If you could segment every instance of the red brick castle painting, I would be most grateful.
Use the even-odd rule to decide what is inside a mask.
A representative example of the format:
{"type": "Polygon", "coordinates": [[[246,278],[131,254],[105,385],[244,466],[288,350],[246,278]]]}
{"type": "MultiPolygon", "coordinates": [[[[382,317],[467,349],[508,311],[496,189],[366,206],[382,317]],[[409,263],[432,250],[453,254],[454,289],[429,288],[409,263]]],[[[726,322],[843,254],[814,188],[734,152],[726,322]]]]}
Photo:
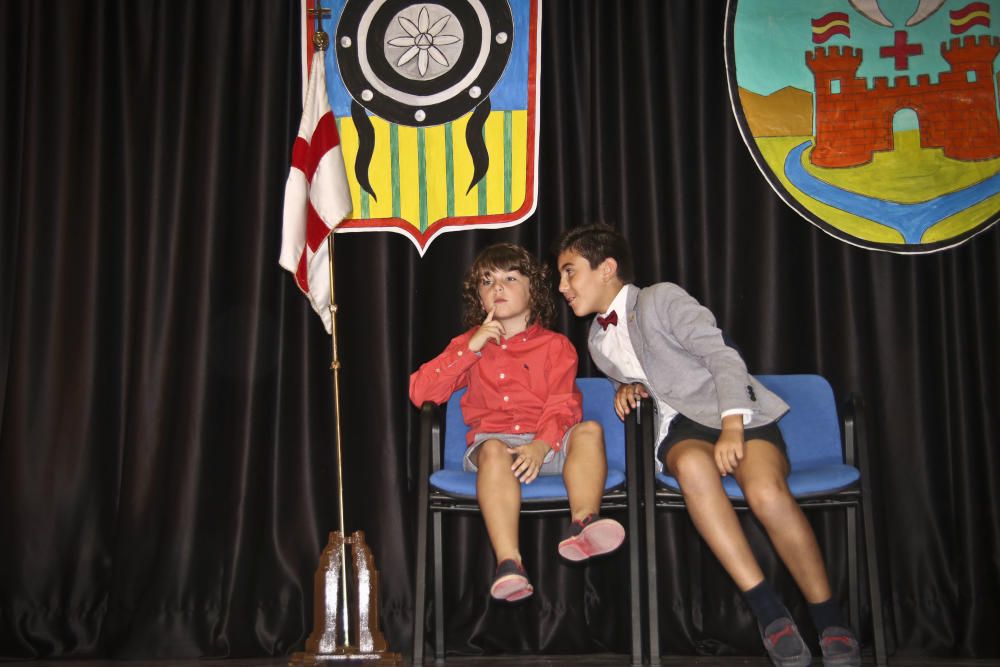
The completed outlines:
{"type": "Polygon", "coordinates": [[[892,150],[892,116],[901,108],[913,108],[921,122],[922,146],[942,148],[945,156],[959,160],[981,160],[1000,156],[1000,125],[997,121],[997,100],[993,74],[993,63],[1000,50],[1000,38],[984,35],[952,39],[941,44],[941,54],[951,67],[949,71],[941,73],[938,82],[932,83],[929,74],[918,74],[916,85],[911,85],[908,76],[897,77],[891,86],[887,77],[875,77],[869,90],[867,80],[856,75],[863,58],[862,49],[847,47],[819,47],[805,54],[806,64],[815,77],[815,126],[816,145],[811,154],[813,164],[826,167],[848,167],[870,162],[874,151],[892,150]],[[839,82],[839,93],[831,92],[835,82],[839,82]]]}
{"type": "Polygon", "coordinates": [[[955,246],[994,224],[1000,211],[1000,102],[996,61],[1000,51],[1000,37],[992,30],[995,2],[928,0],[822,0],[806,3],[788,3],[781,0],[730,0],[727,16],[727,64],[734,111],[744,137],[759,166],[778,194],[802,215],[828,233],[854,245],[903,253],[924,253],[955,246]]]}

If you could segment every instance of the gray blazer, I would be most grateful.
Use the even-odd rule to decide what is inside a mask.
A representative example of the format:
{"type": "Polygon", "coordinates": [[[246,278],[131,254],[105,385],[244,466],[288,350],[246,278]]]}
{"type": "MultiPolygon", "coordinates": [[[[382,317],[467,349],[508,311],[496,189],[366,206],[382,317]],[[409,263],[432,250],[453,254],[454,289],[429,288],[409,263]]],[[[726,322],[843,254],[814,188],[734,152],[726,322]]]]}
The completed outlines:
{"type": "MultiPolygon", "coordinates": [[[[627,321],[629,336],[636,355],[647,378],[645,384],[653,395],[694,421],[713,428],[721,428],[721,413],[731,409],[749,409],[753,414],[747,428],[761,426],[779,419],[788,409],[787,404],[748,373],[745,363],[736,351],[725,344],[712,313],[678,285],[670,283],[661,283],[642,289],[628,284],[626,314],[618,313],[620,325],[627,321]]],[[[597,366],[617,384],[635,382],[637,378],[620,377],[617,368],[594,346],[595,337],[600,330],[595,317],[589,333],[589,350],[597,366]]]]}

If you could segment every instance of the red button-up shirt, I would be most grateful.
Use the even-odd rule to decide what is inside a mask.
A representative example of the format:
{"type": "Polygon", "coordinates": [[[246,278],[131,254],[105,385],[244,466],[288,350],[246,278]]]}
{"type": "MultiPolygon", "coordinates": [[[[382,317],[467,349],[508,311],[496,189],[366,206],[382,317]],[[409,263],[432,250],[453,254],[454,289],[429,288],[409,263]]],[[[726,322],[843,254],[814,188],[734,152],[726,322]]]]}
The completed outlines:
{"type": "Polygon", "coordinates": [[[566,337],[535,324],[498,344],[490,340],[477,355],[468,349],[468,341],[478,328],[474,328],[453,339],[442,353],[419,368],[410,378],[410,399],[418,406],[428,400],[440,404],[446,402],[455,390],[468,386],[468,390],[461,400],[464,419],[470,428],[467,436],[469,445],[477,433],[532,433],[554,450],[559,450],[564,433],[582,418],[582,396],[575,383],[578,361],[576,350],[566,337]]]}

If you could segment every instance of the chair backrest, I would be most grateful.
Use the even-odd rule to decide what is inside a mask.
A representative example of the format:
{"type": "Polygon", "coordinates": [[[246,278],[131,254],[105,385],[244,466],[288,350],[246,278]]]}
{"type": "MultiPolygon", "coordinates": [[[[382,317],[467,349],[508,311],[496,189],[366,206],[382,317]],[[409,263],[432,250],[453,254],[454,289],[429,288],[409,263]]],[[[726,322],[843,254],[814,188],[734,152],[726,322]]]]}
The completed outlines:
{"type": "MultiPolygon", "coordinates": [[[[605,445],[609,468],[625,469],[624,425],[613,409],[614,389],[610,381],[604,378],[577,378],[577,385],[583,396],[583,419],[601,422],[605,435],[605,445]]],[[[460,405],[460,400],[466,390],[462,389],[455,392],[450,398],[447,404],[443,464],[443,469],[461,470],[466,447],[466,435],[469,427],[464,423],[460,405]]]]}
{"type": "Polygon", "coordinates": [[[844,460],[839,418],[833,391],[826,379],[818,375],[755,375],[757,379],[769,389],[780,397],[790,406],[790,410],[778,423],[788,448],[789,460],[793,469],[826,464],[842,464],[844,460]]]}

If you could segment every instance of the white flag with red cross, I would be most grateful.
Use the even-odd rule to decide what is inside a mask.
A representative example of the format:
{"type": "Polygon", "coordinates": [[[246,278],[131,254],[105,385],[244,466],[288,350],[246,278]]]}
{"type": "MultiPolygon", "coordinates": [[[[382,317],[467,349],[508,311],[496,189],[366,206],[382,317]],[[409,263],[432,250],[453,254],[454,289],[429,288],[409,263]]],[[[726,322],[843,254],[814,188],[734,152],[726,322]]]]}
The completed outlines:
{"type": "Polygon", "coordinates": [[[338,131],[328,98],[323,53],[318,51],[313,55],[301,122],[293,150],[291,167],[286,185],[280,266],[293,273],[297,284],[321,318],[328,333],[332,327],[329,305],[330,293],[327,237],[353,210],[338,131]]]}

